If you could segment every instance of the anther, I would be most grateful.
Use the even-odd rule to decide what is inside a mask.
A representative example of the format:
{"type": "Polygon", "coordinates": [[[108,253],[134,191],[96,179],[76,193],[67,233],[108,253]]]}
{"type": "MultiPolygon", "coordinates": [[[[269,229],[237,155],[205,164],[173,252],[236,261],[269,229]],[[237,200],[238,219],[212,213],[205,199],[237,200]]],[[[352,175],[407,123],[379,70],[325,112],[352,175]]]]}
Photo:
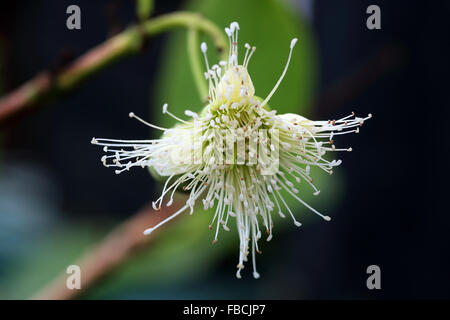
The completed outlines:
{"type": "Polygon", "coordinates": [[[230,28],[231,32],[234,32],[236,30],[240,30],[239,25],[237,22],[233,22],[230,24],[230,28]]]}
{"type": "Polygon", "coordinates": [[[198,114],[189,110],[185,110],[185,115],[191,117],[195,119],[198,119],[198,114]]]}
{"type": "Polygon", "coordinates": [[[294,47],[298,40],[299,39],[295,38],[291,40],[290,47],[292,49],[294,47]]]}
{"type": "Polygon", "coordinates": [[[153,230],[153,228],[149,228],[145,230],[144,230],[143,234],[145,235],[149,235],[153,230]]]}
{"type": "Polygon", "coordinates": [[[201,45],[201,51],[204,53],[206,53],[207,49],[207,46],[205,42],[202,42],[201,45]]]}

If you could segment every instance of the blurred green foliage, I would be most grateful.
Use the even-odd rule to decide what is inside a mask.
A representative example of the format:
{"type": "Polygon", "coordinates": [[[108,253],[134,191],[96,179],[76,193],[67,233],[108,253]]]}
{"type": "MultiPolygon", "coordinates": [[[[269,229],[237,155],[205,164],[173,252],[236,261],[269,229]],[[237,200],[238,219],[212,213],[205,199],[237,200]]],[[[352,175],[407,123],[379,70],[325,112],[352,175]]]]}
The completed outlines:
{"type": "Polygon", "coordinates": [[[93,221],[72,221],[76,223],[60,224],[56,230],[53,230],[41,235],[40,240],[30,243],[26,256],[21,259],[14,259],[10,268],[10,272],[6,274],[0,290],[0,299],[25,299],[29,298],[58,275],[66,270],[68,266],[72,264],[91,246],[102,239],[106,234],[107,227],[113,228],[102,222],[103,227],[99,228],[93,221]]]}
{"type": "Polygon", "coordinates": [[[153,10],[154,6],[154,0],[137,0],[136,3],[137,17],[138,15],[139,21],[143,21],[149,18],[153,10]]]}

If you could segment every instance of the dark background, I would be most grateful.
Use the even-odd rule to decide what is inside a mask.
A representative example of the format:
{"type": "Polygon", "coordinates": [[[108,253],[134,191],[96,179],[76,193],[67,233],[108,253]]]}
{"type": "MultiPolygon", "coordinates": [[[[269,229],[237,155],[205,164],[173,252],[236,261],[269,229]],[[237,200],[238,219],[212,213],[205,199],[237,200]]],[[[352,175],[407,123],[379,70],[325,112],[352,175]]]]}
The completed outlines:
{"type": "MultiPolygon", "coordinates": [[[[374,117],[364,132],[364,140],[357,136],[346,137],[346,144],[357,146],[357,151],[345,157],[346,197],[339,206],[330,209],[329,215],[339,217],[330,224],[313,224],[299,232],[292,232],[281,235],[272,259],[263,269],[279,268],[279,276],[291,279],[288,286],[278,287],[276,277],[271,277],[271,293],[261,293],[262,286],[250,279],[244,280],[247,290],[242,293],[213,293],[212,298],[234,297],[313,298],[370,298],[381,299],[404,298],[449,298],[450,275],[449,238],[450,217],[446,197],[448,189],[449,123],[449,23],[450,3],[446,1],[323,1],[312,1],[311,23],[318,42],[321,68],[320,89],[313,118],[326,119],[341,106],[353,105],[360,114],[373,113],[374,117]],[[382,14],[382,29],[374,31],[364,28],[367,16],[364,11],[370,3],[380,5],[382,14]],[[372,264],[380,265],[382,273],[382,290],[368,291],[365,284],[366,268],[372,264]],[[276,260],[287,262],[281,266],[276,260]]],[[[65,99],[13,120],[2,128],[2,161],[6,167],[12,165],[37,166],[48,173],[55,188],[53,198],[67,215],[98,212],[123,219],[139,208],[155,193],[153,180],[137,172],[116,176],[98,167],[98,150],[89,144],[90,138],[100,132],[106,136],[146,136],[146,128],[124,120],[124,105],[131,105],[137,114],[148,115],[149,89],[154,84],[152,71],[156,66],[164,37],[158,37],[144,54],[127,59],[95,76],[65,99]],[[118,194],[121,201],[112,201],[118,194]]],[[[90,10],[83,10],[83,24],[87,27],[76,33],[53,26],[65,22],[66,16],[57,14],[75,1],[13,1],[0,4],[0,35],[4,50],[2,91],[10,91],[44,68],[55,68],[97,44],[107,35],[121,29],[136,19],[133,1],[89,1],[90,10]]],[[[197,283],[175,289],[175,296],[202,297],[203,289],[218,283],[226,283],[225,275],[230,276],[229,263],[223,263],[216,272],[197,283]]],[[[181,5],[181,1],[157,1],[155,15],[175,10],[181,5]]],[[[161,298],[172,298],[171,292],[161,292],[161,298]]],[[[3,242],[13,241],[8,237],[3,242]]]]}

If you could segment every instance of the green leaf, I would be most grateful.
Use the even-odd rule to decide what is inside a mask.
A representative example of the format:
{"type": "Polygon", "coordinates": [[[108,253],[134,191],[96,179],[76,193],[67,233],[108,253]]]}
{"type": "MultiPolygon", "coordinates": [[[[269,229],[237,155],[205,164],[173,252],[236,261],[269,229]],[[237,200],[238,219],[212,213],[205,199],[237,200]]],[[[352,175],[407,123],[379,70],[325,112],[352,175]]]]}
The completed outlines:
{"type": "MultiPolygon", "coordinates": [[[[271,107],[281,113],[287,112],[304,114],[310,106],[315,93],[317,82],[317,68],[316,47],[312,33],[308,25],[301,16],[295,15],[293,10],[278,1],[270,0],[229,0],[225,1],[217,0],[200,0],[188,2],[186,10],[198,11],[224,29],[233,21],[238,21],[240,25],[239,37],[240,45],[240,62],[243,58],[243,49],[246,42],[257,47],[249,66],[249,72],[256,90],[256,95],[264,98],[274,86],[281,74],[287,60],[291,38],[297,37],[299,41],[294,51],[290,67],[282,83],[270,102],[271,107]]],[[[184,110],[189,109],[193,111],[200,112],[204,104],[199,98],[193,75],[192,75],[187,52],[186,30],[180,30],[171,34],[163,54],[164,59],[158,72],[155,91],[154,103],[161,106],[167,102],[170,110],[179,116],[184,116],[184,110]]],[[[164,126],[169,126],[175,123],[170,117],[160,115],[162,111],[158,108],[153,111],[156,122],[164,126]]],[[[208,50],[210,64],[217,62],[218,58],[213,50],[208,50]]],[[[203,37],[200,41],[206,41],[210,48],[213,47],[210,39],[203,37]]]]}

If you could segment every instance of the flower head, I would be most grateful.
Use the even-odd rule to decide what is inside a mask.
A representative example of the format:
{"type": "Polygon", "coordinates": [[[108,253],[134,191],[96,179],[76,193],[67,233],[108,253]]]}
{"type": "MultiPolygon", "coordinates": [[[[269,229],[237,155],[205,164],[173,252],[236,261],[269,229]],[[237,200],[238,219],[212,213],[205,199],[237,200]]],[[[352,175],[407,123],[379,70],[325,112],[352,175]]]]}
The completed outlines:
{"type": "Polygon", "coordinates": [[[296,185],[303,181],[311,187],[315,195],[320,194],[310,175],[310,167],[315,166],[330,174],[336,166],[340,165],[341,160],[328,160],[324,157],[327,152],[338,151],[351,151],[351,148],[337,148],[334,143],[334,137],[352,132],[357,133],[364,121],[371,117],[359,118],[352,114],[337,120],[311,121],[299,115],[289,113],[278,115],[266,105],[276,91],[287,71],[297,38],[292,40],[286,65],[278,81],[264,100],[255,95],[255,89],[247,69],[248,64],[256,48],[246,44],[244,59],[239,64],[238,53],[238,22],[232,22],[229,28],[225,28],[230,44],[228,60],[209,66],[206,43],[201,44],[206,66],[205,78],[209,83],[208,105],[198,114],[186,109],[185,114],[190,120],[183,120],[169,111],[166,103],[162,108],[164,113],[176,119],[179,123],[174,128],[163,128],[149,123],[130,112],[130,116],[150,127],[163,131],[162,138],[149,140],[135,140],[93,139],[91,143],[103,146],[107,154],[101,158],[106,167],[115,167],[118,174],[135,166],[148,167],[158,175],[166,178],[161,196],[152,205],[157,210],[163,205],[163,199],[168,197],[167,206],[172,204],[175,191],[181,188],[190,195],[184,206],[169,217],[143,232],[147,234],[189,209],[192,215],[196,203],[201,199],[204,209],[215,208],[210,227],[215,233],[213,243],[217,241],[220,228],[229,231],[234,221],[240,240],[239,257],[237,267],[238,279],[251,250],[254,277],[259,278],[255,261],[255,252],[260,252],[258,242],[264,232],[267,242],[272,239],[274,213],[284,218],[288,214],[296,226],[301,225],[283,198],[288,195],[293,197],[304,206],[328,222],[331,218],[322,214],[303,201],[296,185]]]}

